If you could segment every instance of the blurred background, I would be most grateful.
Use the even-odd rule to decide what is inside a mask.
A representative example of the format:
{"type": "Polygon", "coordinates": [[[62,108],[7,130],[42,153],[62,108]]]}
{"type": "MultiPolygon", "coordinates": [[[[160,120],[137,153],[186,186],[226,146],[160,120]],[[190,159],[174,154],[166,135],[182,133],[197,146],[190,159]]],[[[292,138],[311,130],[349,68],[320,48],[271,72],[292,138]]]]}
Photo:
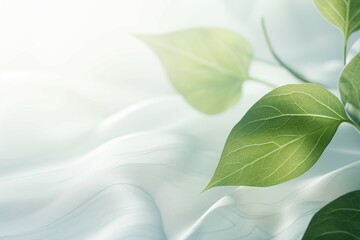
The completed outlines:
{"type": "MultiPolygon", "coordinates": [[[[192,27],[222,27],[241,33],[254,47],[256,60],[251,70],[256,75],[266,76],[274,85],[297,82],[291,76],[275,64],[266,46],[260,25],[261,16],[265,18],[272,43],[281,57],[294,67],[316,81],[321,82],[336,90],[338,77],[342,67],[342,34],[318,15],[312,0],[120,0],[67,0],[59,1],[37,0],[0,0],[0,239],[235,239],[299,239],[312,215],[323,205],[344,193],[357,188],[359,181],[357,133],[346,126],[342,127],[322,159],[313,171],[294,181],[267,189],[224,187],[200,194],[213,173],[228,133],[251,105],[271,88],[247,81],[241,102],[234,108],[220,115],[210,116],[199,113],[186,103],[171,86],[156,56],[143,44],[131,35],[137,33],[164,33],[192,27]]],[[[350,40],[350,47],[360,35],[355,33],[350,40]]],[[[356,43],[352,51],[358,50],[356,43]]]]}
{"type": "MultiPolygon", "coordinates": [[[[127,33],[162,33],[191,27],[208,26],[226,27],[237,31],[246,37],[254,46],[258,57],[270,59],[269,52],[265,46],[259,22],[261,17],[265,17],[273,44],[281,56],[298,67],[317,68],[326,61],[333,61],[340,60],[342,52],[341,48],[342,36],[339,31],[325,21],[317,12],[312,1],[258,0],[254,1],[238,0],[207,1],[203,0],[187,1],[175,1],[157,0],[143,1],[139,0],[127,1],[100,1],[92,0],[88,1],[2,0],[0,4],[2,37],[1,42],[1,65],[3,69],[16,69],[47,70],[63,74],[69,72],[81,75],[87,72],[90,77],[98,76],[110,78],[120,78],[119,74],[124,63],[123,55],[134,56],[135,51],[141,51],[138,45],[127,33]],[[110,60],[112,68],[108,66],[110,60]]],[[[353,36],[352,41],[359,36],[353,36]]]]}

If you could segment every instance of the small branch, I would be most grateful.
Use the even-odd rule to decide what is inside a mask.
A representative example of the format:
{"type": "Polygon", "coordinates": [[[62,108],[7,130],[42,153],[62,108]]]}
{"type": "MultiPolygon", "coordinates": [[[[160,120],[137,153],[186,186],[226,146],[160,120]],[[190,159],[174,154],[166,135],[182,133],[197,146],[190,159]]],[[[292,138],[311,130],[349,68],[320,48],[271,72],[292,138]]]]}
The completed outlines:
{"type": "Polygon", "coordinates": [[[304,76],[293,69],[282,60],[280,58],[275,51],[270,41],[266,28],[264,18],[263,19],[262,17],[261,22],[263,33],[265,37],[267,45],[272,55],[279,64],[283,67],[290,73],[295,77],[300,80],[306,83],[311,83],[311,81],[307,80],[304,76]]]}
{"type": "Polygon", "coordinates": [[[347,61],[347,43],[348,41],[346,37],[344,39],[343,57],[344,59],[343,58],[344,63],[344,67],[346,65],[347,61]]]}

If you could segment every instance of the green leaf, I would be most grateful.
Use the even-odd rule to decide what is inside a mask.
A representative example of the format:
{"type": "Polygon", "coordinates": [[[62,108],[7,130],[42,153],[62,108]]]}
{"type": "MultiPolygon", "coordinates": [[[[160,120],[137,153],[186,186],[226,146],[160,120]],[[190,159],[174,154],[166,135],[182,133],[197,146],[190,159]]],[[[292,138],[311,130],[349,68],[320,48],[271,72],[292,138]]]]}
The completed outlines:
{"type": "Polygon", "coordinates": [[[347,52],[347,47],[348,39],[352,33],[360,29],[360,0],[314,0],[315,3],[321,14],[331,23],[343,31],[344,35],[344,46],[343,50],[344,54],[344,65],[346,64],[347,52]]]}
{"type": "Polygon", "coordinates": [[[168,76],[171,82],[180,94],[195,108],[205,113],[214,114],[224,111],[236,104],[239,100],[243,82],[249,78],[248,71],[253,56],[252,49],[248,42],[241,36],[228,30],[212,28],[201,28],[197,29],[190,29],[162,35],[137,35],[137,37],[151,47],[160,59],[166,70],[168,76]]]}
{"type": "Polygon", "coordinates": [[[206,189],[217,186],[235,185],[250,186],[271,186],[290,180],[304,173],[314,165],[332,138],[341,123],[350,121],[347,117],[340,101],[326,89],[314,84],[292,84],[280,87],[267,94],[251,107],[242,119],[232,130],[227,140],[219,163],[213,176],[206,189]]]}
{"type": "Polygon", "coordinates": [[[360,0],[314,0],[315,3],[321,14],[331,23],[343,31],[346,42],[349,36],[356,31],[360,29],[360,0]]]}
{"type": "Polygon", "coordinates": [[[318,212],[314,216],[311,221],[304,235],[303,239],[306,240],[314,239],[323,240],[349,240],[360,239],[360,191],[355,191],[344,195],[338,198],[324,207],[318,212]]]}
{"type": "Polygon", "coordinates": [[[340,90],[341,98],[349,115],[351,119],[355,121],[358,126],[360,126],[360,53],[353,58],[343,71],[340,78],[340,87],[339,85],[340,90]]]}

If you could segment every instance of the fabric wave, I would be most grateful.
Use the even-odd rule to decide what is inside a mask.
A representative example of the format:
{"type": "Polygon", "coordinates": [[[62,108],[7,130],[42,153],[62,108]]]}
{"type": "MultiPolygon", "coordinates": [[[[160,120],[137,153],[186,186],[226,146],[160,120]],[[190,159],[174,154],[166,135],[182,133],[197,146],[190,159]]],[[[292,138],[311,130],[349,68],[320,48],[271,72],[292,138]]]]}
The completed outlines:
{"type": "MultiPolygon", "coordinates": [[[[0,239],[220,239],[232,239],[236,236],[245,239],[299,239],[312,215],[324,204],[349,191],[357,189],[359,182],[359,155],[355,143],[360,139],[350,126],[343,125],[324,155],[311,171],[298,179],[278,186],[267,188],[231,187],[217,188],[201,193],[210,178],[217,163],[225,140],[231,128],[253,103],[270,89],[254,83],[246,84],[241,103],[231,110],[219,116],[203,115],[194,110],[179,96],[174,94],[147,96],[146,91],[130,104],[123,107],[119,101],[118,111],[98,113],[91,117],[85,110],[97,103],[100,109],[104,101],[89,97],[95,92],[78,88],[64,78],[61,84],[53,84],[54,76],[31,73],[9,72],[2,80],[2,90],[12,92],[21,84],[32,84],[33,91],[8,98],[0,110],[3,115],[0,126],[6,131],[12,130],[15,137],[2,135],[3,146],[11,142],[13,148],[1,150],[3,169],[0,176],[0,239]],[[34,124],[40,128],[36,140],[28,137],[33,132],[34,124]],[[59,134],[58,128],[64,123],[64,115],[69,118],[67,126],[62,126],[63,134],[59,134]],[[22,148],[29,158],[18,155],[22,148]],[[32,118],[26,118],[26,114],[31,114],[32,118]],[[80,110],[84,111],[70,116],[80,110]]],[[[132,89],[124,88],[116,94],[128,93],[132,89]]],[[[273,74],[283,74],[274,68],[273,74]]],[[[96,90],[101,91],[101,85],[96,90]]]]}

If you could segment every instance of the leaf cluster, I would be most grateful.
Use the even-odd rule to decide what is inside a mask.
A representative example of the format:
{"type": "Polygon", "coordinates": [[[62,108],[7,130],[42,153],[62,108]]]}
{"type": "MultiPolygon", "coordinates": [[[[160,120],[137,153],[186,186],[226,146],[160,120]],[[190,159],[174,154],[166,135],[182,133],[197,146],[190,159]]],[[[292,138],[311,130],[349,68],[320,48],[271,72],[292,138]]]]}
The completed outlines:
{"type": "MultiPolygon", "coordinates": [[[[350,36],[360,28],[360,0],[314,0],[315,5],[326,20],[342,31],[344,38],[344,68],[339,81],[341,100],[325,88],[308,80],[282,60],[273,49],[263,20],[262,24],[266,41],[275,60],[290,73],[304,83],[287,85],[276,88],[257,101],[231,131],[226,142],[218,165],[205,190],[219,186],[248,186],[263,187],[275,185],[291,180],[307,172],[318,160],[332,139],[340,124],[348,123],[360,130],[360,54],[356,56],[346,65],[347,42],[350,36]]],[[[254,57],[251,44],[239,34],[229,30],[214,28],[196,28],[160,35],[138,35],[136,36],[153,49],[164,66],[170,82],[189,104],[205,114],[217,114],[234,106],[240,99],[243,83],[248,80],[253,80],[272,86],[267,80],[257,79],[249,75],[249,68],[254,57]]],[[[343,196],[326,206],[314,216],[305,234],[303,239],[360,239],[360,190],[343,196]]]]}

